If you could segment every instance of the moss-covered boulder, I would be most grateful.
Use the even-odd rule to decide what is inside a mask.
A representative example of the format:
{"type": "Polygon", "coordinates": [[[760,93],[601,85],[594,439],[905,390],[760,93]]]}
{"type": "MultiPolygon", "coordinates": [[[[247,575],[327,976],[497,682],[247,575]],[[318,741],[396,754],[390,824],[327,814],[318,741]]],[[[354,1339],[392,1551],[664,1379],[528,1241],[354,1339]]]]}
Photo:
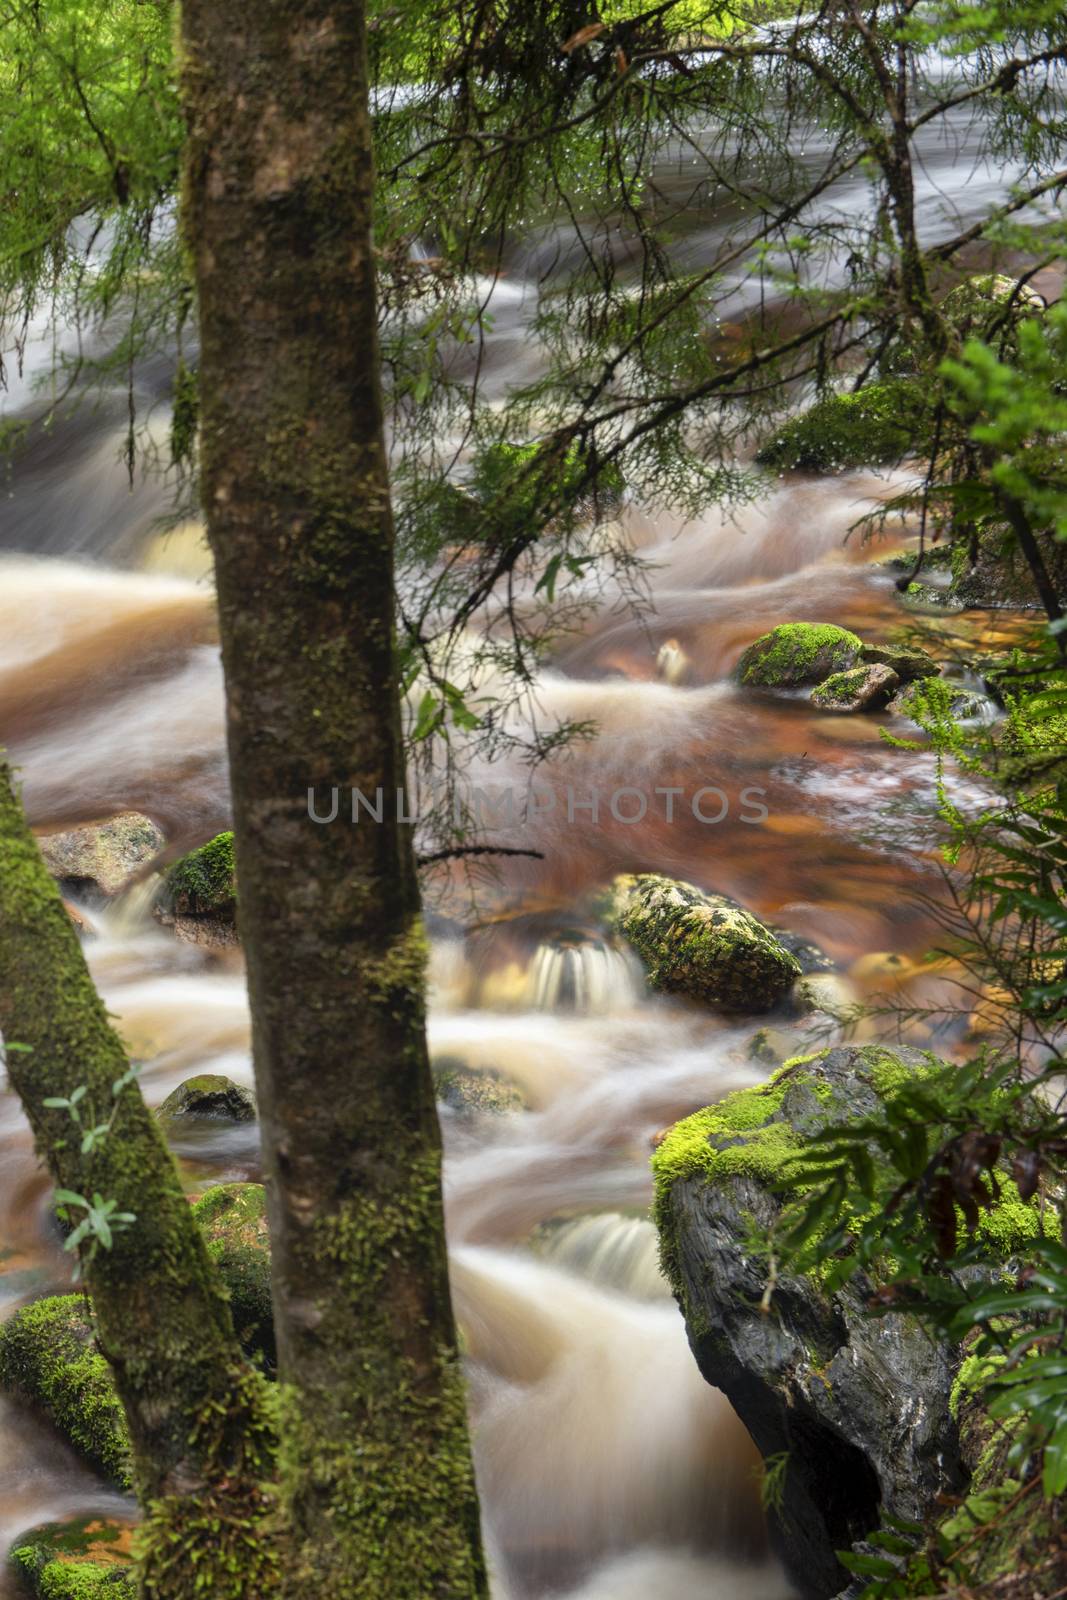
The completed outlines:
{"type": "Polygon", "coordinates": [[[148,864],[163,847],[164,839],[159,829],[145,816],[132,812],[121,814],[106,821],[64,832],[38,835],[38,844],[49,871],[66,893],[103,901],[115,896],[126,886],[137,871],[148,864]]]}
{"type": "Polygon", "coordinates": [[[161,902],[165,908],[181,916],[208,917],[232,922],[236,911],[236,886],[233,836],[232,832],[224,832],[177,861],[166,875],[161,894],[161,902]]]}
{"type": "Polygon", "coordinates": [[[818,684],[833,674],[851,668],[859,658],[863,642],[853,633],[836,625],[800,622],[779,625],[747,647],[738,661],[737,676],[742,684],[756,687],[783,688],[818,684]]]}
{"type": "Polygon", "coordinates": [[[0,1387],[44,1415],[87,1461],[120,1487],[130,1488],[129,1440],[124,1414],[114,1388],[111,1369],[98,1350],[81,1295],[44,1298],[18,1311],[0,1327],[0,1387]]]}
{"type": "Polygon", "coordinates": [[[136,1593],[130,1572],[132,1525],[98,1518],[82,1518],[66,1522],[47,1524],[19,1537],[11,1548],[8,1560],[20,1578],[22,1589],[36,1600],[135,1600],[136,1593]]]}
{"type": "Polygon", "coordinates": [[[194,1203],[193,1212],[207,1239],[208,1249],[229,1292],[234,1323],[243,1348],[256,1363],[269,1372],[275,1369],[277,1357],[271,1296],[270,1243],[263,1185],[255,1183],[234,1182],[211,1187],[194,1203]]]}
{"type": "MultiPolygon", "coordinates": [[[[949,1399],[959,1354],[901,1313],[872,1318],[866,1306],[875,1284],[862,1273],[831,1294],[818,1271],[774,1274],[764,1241],[773,1234],[790,1191],[802,1191],[808,1176],[804,1160],[813,1134],[835,1124],[870,1115],[903,1081],[941,1067],[933,1058],[912,1049],[837,1048],[789,1062],[764,1084],[737,1092],[678,1123],[663,1136],[653,1157],[656,1219],[665,1269],[686,1320],[691,1346],[706,1381],[725,1392],[763,1454],[784,1461],[779,1497],[770,1509],[771,1534],[799,1592],[814,1600],[844,1591],[849,1581],[836,1556],[874,1530],[887,1515],[923,1522],[938,1514],[939,1497],[965,1488],[967,1469],[949,1399]]],[[[1037,1208],[1007,1195],[984,1216],[978,1232],[1001,1261],[1042,1226],[1037,1208]]]]}
{"type": "Polygon", "coordinates": [[[433,1060],[432,1069],[437,1099],[463,1121],[473,1121],[485,1116],[499,1116],[524,1109],[527,1103],[522,1091],[504,1074],[493,1068],[473,1068],[461,1058],[445,1056],[433,1060]]]}
{"type": "MultiPolygon", "coordinates": [[[[109,1365],[96,1347],[94,1333],[81,1295],[44,1298],[18,1311],[0,1327],[0,1388],[42,1414],[87,1462],[124,1490],[131,1486],[128,1431],[109,1365]]],[[[209,1251],[228,1290],[236,1331],[250,1358],[270,1374],[277,1363],[270,1289],[270,1251],[262,1184],[234,1183],[212,1187],[194,1203],[194,1213],[206,1236],[209,1251]]]]}
{"type": "Polygon", "coordinates": [[[223,1074],[200,1074],[182,1082],[160,1105],[157,1114],[161,1120],[168,1121],[181,1118],[205,1119],[241,1124],[255,1121],[257,1115],[255,1098],[252,1092],[223,1074]]]}
{"type": "Polygon", "coordinates": [[[815,687],[811,697],[813,705],[824,712],[849,713],[879,709],[886,705],[900,684],[900,678],[892,668],[884,664],[863,664],[843,672],[835,673],[815,687]]]}
{"type": "Polygon", "coordinates": [[[762,923],[728,898],[706,893],[692,885],[655,874],[625,875],[614,880],[603,910],[608,924],[630,944],[645,963],[649,985],[659,990],[682,994],[730,1012],[760,1013],[772,1010],[785,999],[800,973],[800,964],[762,923]]]}
{"type": "Polygon", "coordinates": [[[863,644],[860,653],[860,662],[886,665],[892,669],[904,684],[923,678],[938,676],[941,669],[937,661],[925,650],[915,645],[886,643],[877,645],[863,644]]]}
{"type": "Polygon", "coordinates": [[[932,415],[927,387],[912,377],[897,377],[869,383],[857,392],[826,395],[801,414],[784,424],[762,445],[755,459],[762,465],[778,470],[798,469],[821,472],[893,463],[926,445],[932,415]]]}

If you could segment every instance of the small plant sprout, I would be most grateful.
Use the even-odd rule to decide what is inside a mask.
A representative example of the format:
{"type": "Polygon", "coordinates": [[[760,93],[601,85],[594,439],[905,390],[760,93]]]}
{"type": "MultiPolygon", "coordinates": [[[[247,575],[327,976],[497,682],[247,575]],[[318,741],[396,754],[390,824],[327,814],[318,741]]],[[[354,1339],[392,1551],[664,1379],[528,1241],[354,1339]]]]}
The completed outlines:
{"type": "MultiPolygon", "coordinates": [[[[114,1234],[136,1223],[136,1214],[118,1211],[119,1201],[94,1192],[92,1198],[68,1189],[57,1189],[54,1196],[58,1207],[85,1212],[65,1242],[64,1250],[79,1256],[73,1275],[75,1283],[81,1278],[84,1266],[93,1260],[99,1248],[111,1250],[114,1234]]],[[[141,1070],[138,1065],[131,1065],[112,1085],[113,1107],[106,1121],[96,1121],[91,1106],[87,1101],[87,1085],[78,1085],[68,1097],[60,1096],[48,1097],[42,1103],[50,1109],[67,1111],[80,1139],[80,1153],[92,1159],[111,1131],[121,1095],[141,1070]]]]}

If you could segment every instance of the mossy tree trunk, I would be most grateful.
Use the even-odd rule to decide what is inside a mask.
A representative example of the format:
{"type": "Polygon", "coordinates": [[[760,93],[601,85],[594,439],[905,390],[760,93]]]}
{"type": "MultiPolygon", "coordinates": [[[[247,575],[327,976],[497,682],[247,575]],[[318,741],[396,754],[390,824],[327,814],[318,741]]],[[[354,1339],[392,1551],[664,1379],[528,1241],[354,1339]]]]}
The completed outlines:
{"type": "Polygon", "coordinates": [[[239,929],[245,946],[273,1248],[274,1294],[282,1399],[282,1486],[299,1545],[286,1594],[453,1600],[487,1593],[447,1274],[440,1186],[440,1147],[423,1026],[424,946],[410,833],[387,805],[382,823],[310,820],[308,789],[325,801],[332,786],[394,796],[404,781],[393,629],[393,539],[379,381],[371,220],[373,189],[363,5],[331,0],[187,0],[183,7],[183,91],[188,123],[184,224],[200,298],[201,488],[217,576],[234,806],[239,929]]]}
{"type": "Polygon", "coordinates": [[[226,1293],[218,1280],[159,1129],[135,1082],[113,1092],[129,1066],[123,1044],[111,1025],[85,964],[76,934],[24,819],[8,768],[0,764],[0,1017],[9,1077],[27,1112],[38,1145],[58,1186],[88,1197],[97,1193],[137,1219],[84,1264],[100,1348],[110,1362],[129,1425],[136,1489],[148,1513],[141,1579],[143,1592],[155,1600],[192,1596],[195,1572],[216,1600],[253,1600],[270,1586],[257,1587],[256,1574],[269,1574],[270,1542],[245,1536],[271,1507],[260,1485],[270,1471],[274,1437],[266,1413],[265,1383],[247,1366],[235,1337],[226,1293]],[[69,1112],[45,1101],[69,1098],[84,1085],[79,1112],[83,1127],[114,1121],[97,1148],[85,1154],[69,1112]],[[249,1565],[243,1556],[246,1544],[257,1553],[249,1565]]]}

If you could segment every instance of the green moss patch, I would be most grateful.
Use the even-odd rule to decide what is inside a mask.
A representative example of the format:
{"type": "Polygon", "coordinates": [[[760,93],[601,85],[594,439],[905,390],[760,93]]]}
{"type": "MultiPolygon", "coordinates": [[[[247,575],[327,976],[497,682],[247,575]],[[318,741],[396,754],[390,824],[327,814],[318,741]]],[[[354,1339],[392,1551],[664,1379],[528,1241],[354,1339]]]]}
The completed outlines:
{"type": "Polygon", "coordinates": [[[856,634],[835,625],[799,622],[780,625],[759,638],[744,651],[738,662],[737,675],[741,684],[774,688],[817,684],[834,674],[852,668],[862,649],[862,642],[856,634]]]}
{"type": "Polygon", "coordinates": [[[95,1347],[94,1334],[80,1295],[45,1298],[19,1311],[0,1327],[0,1386],[42,1413],[86,1460],[123,1489],[131,1486],[128,1431],[108,1363],[95,1347]]]}
{"type": "Polygon", "coordinates": [[[135,1590],[130,1574],[132,1525],[90,1518],[46,1525],[20,1538],[10,1552],[10,1560],[28,1592],[42,1600],[135,1600],[135,1590]]]}
{"type": "Polygon", "coordinates": [[[828,395],[782,426],[760,449],[756,458],[760,464],[779,470],[799,469],[820,472],[892,463],[925,447],[932,417],[923,386],[913,378],[895,378],[873,383],[854,393],[828,395]]]}
{"type": "Polygon", "coordinates": [[[235,910],[237,893],[232,832],[225,832],[180,859],[168,872],[163,887],[163,898],[171,909],[182,915],[232,917],[235,910]]]}
{"type": "Polygon", "coordinates": [[[800,964],[754,916],[722,896],[708,895],[696,887],[654,873],[616,878],[605,910],[609,924],[629,942],[646,964],[648,981],[653,988],[686,995],[729,1011],[758,1013],[771,1010],[784,999],[801,972],[800,964]]]}

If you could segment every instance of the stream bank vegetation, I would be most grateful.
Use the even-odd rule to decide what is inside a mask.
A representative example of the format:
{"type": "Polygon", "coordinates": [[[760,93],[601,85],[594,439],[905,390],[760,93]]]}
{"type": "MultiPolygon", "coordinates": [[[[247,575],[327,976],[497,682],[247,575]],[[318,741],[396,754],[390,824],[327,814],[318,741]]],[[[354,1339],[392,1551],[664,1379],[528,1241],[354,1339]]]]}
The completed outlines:
{"type": "MultiPolygon", "coordinates": [[[[17,4],[6,19],[0,70],[0,293],[16,359],[42,311],[74,327],[32,428],[46,427],[96,379],[125,393],[128,467],[160,448],[140,401],[140,370],[163,351],[174,369],[166,465],[181,517],[202,497],[216,561],[231,722],[236,832],[173,880],[176,893],[234,903],[248,954],[272,1208],[277,1385],[242,1348],[219,1264],[99,1002],[6,777],[0,795],[0,1010],[9,1072],[57,1184],[96,1213],[95,1250],[78,1238],[97,1343],[127,1420],[132,1478],[147,1515],[131,1582],[148,1600],[312,1594],[444,1600],[487,1593],[442,1237],[438,1141],[423,1027],[423,949],[411,838],[399,829],[301,829],[308,778],[396,789],[406,757],[426,780],[516,748],[533,764],[582,730],[518,718],[553,643],[608,592],[643,606],[642,568],[624,533],[628,502],[663,502],[686,512],[763,493],[769,472],[919,461],[919,474],[880,513],[918,526],[904,597],[938,607],[933,551],[948,545],[953,584],[975,587],[1012,555],[1048,625],[1030,649],[995,668],[1005,715],[984,752],[932,680],[919,682],[911,714],[945,764],[944,807],[965,959],[991,1022],[972,1061],[879,1078],[870,1114],[832,1119],[796,1153],[782,1137],[758,1176],[785,1186],[783,1215],[761,1243],[767,1317],[791,1265],[830,1294],[862,1277],[871,1315],[905,1313],[965,1354],[951,1402],[958,1428],[981,1440],[969,1486],[935,1521],[864,1527],[840,1560],[875,1595],[1054,1595],[1065,1585],[1059,1514],[1067,1487],[1067,1268],[1062,1038],[1067,982],[1064,563],[1067,316],[1030,287],[1060,282],[1067,230],[1051,203],[1064,187],[1063,16],[1049,0],[989,6],[830,3],[802,15],[688,0],[596,10],[572,0],[423,1],[369,11],[367,81],[360,6],[291,2],[259,21],[257,71],[242,79],[248,8],[186,4],[179,61],[168,5],[17,4]],[[1013,166],[1011,192],[959,226],[920,227],[921,138],[967,128],[971,159],[1013,166]],[[533,357],[503,391],[483,374],[514,238],[544,242],[525,332],[533,357]],[[83,1150],[69,1125],[80,1089],[115,1111],[105,1137],[83,1150]],[[977,770],[998,797],[978,819],[952,806],[952,771],[977,770]],[[355,1036],[371,1066],[355,1093],[350,1068],[355,1036]],[[337,309],[332,328],[302,314],[316,299],[337,309]],[[392,524],[380,382],[391,426],[392,524]]],[[[449,804],[428,853],[443,862],[483,846],[449,804]]],[[[832,666],[850,669],[861,641],[834,629],[832,666]]],[[[686,1129],[703,1161],[710,1122],[686,1129]]]]}

